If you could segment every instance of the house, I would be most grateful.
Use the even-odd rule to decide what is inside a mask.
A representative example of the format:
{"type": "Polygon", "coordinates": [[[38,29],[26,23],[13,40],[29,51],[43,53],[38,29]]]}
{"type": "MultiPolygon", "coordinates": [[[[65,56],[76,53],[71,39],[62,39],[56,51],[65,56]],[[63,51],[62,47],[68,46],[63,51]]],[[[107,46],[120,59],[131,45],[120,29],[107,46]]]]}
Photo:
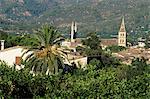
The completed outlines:
{"type": "Polygon", "coordinates": [[[0,60],[6,62],[6,64],[10,65],[8,66],[12,66],[16,65],[16,69],[20,69],[23,68],[23,65],[21,65],[21,60],[24,59],[25,59],[26,55],[23,57],[22,56],[25,51],[26,51],[23,47],[19,46],[14,46],[16,47],[5,48],[7,49],[0,50],[0,60]]]}
{"type": "Polygon", "coordinates": [[[138,38],[138,47],[141,47],[142,48],[146,46],[145,41],[147,40],[143,38],[138,38]]]}
{"type": "Polygon", "coordinates": [[[77,38],[77,23],[73,21],[71,26],[71,30],[69,31],[71,31],[70,35],[70,39],[68,39],[62,42],[61,45],[63,47],[65,47],[74,51],[75,53],[76,51],[76,47],[78,46],[82,46],[81,39],[77,38]]]}
{"type": "MultiPolygon", "coordinates": [[[[15,65],[17,70],[20,70],[21,68],[25,68],[24,67],[21,63],[22,60],[25,60],[26,56],[32,53],[32,52],[27,53],[29,54],[25,54],[22,58],[23,53],[28,50],[21,46],[16,46],[4,49],[4,46],[0,46],[2,47],[0,48],[4,50],[0,50],[0,60],[3,61],[11,67],[15,65]]],[[[80,56],[79,54],[76,54],[76,52],[67,52],[67,54],[69,61],[63,60],[64,62],[70,65],[70,64],[74,62],[78,68],[81,64],[81,66],[85,66],[87,63],[87,57],[80,56]]],[[[0,45],[4,45],[3,42],[1,42],[2,44],[0,45]]]]}
{"type": "Polygon", "coordinates": [[[77,52],[71,52],[67,53],[67,55],[68,61],[63,61],[66,63],[70,65],[70,64],[75,63],[78,68],[84,68],[87,64],[88,57],[87,56],[83,56],[81,55],[77,52]]]}
{"type": "Polygon", "coordinates": [[[116,45],[118,45],[118,39],[114,38],[112,39],[101,39],[101,47],[104,49],[109,46],[116,45]]]}
{"type": "Polygon", "coordinates": [[[150,49],[139,48],[133,47],[132,47],[128,48],[128,49],[117,53],[113,53],[113,55],[117,57],[119,59],[124,63],[127,64],[131,64],[132,60],[135,58],[142,58],[142,57],[146,59],[148,59],[147,63],[150,63],[150,49]]]}

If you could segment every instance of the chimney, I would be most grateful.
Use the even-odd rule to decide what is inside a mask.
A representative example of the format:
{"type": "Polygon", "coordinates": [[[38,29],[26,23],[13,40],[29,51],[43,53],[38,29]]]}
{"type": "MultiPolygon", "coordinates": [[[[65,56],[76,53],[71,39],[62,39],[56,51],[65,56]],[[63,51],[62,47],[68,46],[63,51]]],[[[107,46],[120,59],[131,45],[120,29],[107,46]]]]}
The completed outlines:
{"type": "Polygon", "coordinates": [[[4,50],[4,41],[6,40],[0,40],[1,44],[1,50],[4,50]]]}

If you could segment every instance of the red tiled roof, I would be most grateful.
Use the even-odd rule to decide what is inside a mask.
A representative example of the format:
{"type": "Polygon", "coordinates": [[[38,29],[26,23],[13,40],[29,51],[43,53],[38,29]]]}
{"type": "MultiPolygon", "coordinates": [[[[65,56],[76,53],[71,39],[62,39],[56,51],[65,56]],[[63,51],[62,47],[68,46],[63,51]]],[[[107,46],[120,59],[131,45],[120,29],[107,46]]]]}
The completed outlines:
{"type": "Polygon", "coordinates": [[[136,48],[130,48],[124,51],[119,52],[116,54],[114,54],[114,55],[123,61],[132,60],[135,56],[135,58],[140,57],[138,58],[143,57],[147,59],[150,59],[150,56],[149,49],[147,50],[136,48]],[[122,57],[121,58],[121,56],[122,56],[122,57]]]}
{"type": "Polygon", "coordinates": [[[107,46],[118,45],[118,39],[101,39],[101,44],[107,46]]]}

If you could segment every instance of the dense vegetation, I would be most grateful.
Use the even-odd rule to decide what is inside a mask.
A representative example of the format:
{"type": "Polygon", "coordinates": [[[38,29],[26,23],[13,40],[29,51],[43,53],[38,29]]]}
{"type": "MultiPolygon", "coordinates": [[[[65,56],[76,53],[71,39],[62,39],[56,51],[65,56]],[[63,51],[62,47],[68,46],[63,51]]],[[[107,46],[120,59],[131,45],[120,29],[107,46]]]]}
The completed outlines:
{"type": "Polygon", "coordinates": [[[26,60],[25,58],[26,67],[28,67],[35,72],[40,72],[48,74],[54,73],[55,74],[57,74],[59,70],[58,66],[59,67],[60,67],[64,65],[62,61],[63,59],[64,58],[68,56],[65,54],[63,49],[61,48],[60,43],[64,40],[57,30],[52,26],[46,25],[45,25],[36,31],[32,38],[34,39],[34,43],[35,45],[27,47],[28,50],[23,54],[28,54],[26,60]],[[33,53],[30,52],[32,51],[33,53]]]}
{"type": "Polygon", "coordinates": [[[122,46],[112,45],[114,46],[110,46],[106,47],[106,49],[104,50],[110,51],[115,53],[118,52],[125,50],[126,48],[122,46]]]}
{"type": "Polygon", "coordinates": [[[149,13],[150,7],[149,8],[150,2],[149,0],[85,0],[52,0],[20,0],[20,2],[17,1],[19,0],[1,0],[0,3],[0,12],[1,16],[0,17],[1,24],[2,29],[9,29],[12,31],[10,32],[19,31],[29,31],[35,27],[36,27],[46,22],[51,23],[57,26],[62,27],[63,32],[68,34],[70,31],[68,27],[71,22],[71,21],[75,20],[78,22],[79,30],[79,35],[84,37],[86,32],[96,31],[103,36],[108,37],[110,37],[110,33],[112,35],[116,35],[119,29],[120,22],[123,15],[125,16],[125,21],[127,29],[127,30],[131,36],[132,40],[136,39],[135,36],[141,36],[144,34],[148,33],[149,29],[150,17],[149,13]],[[27,11],[27,15],[25,15],[26,10],[27,11]]]}
{"type": "Polygon", "coordinates": [[[19,71],[17,71],[12,68],[8,68],[7,65],[3,64],[0,65],[0,97],[11,98],[37,98],[41,97],[46,98],[96,98],[134,98],[132,99],[142,98],[146,99],[150,98],[150,72],[149,65],[145,64],[145,61],[141,60],[137,59],[139,60],[133,61],[133,64],[129,66],[125,65],[120,65],[119,67],[115,68],[111,67],[107,68],[97,69],[95,65],[88,65],[86,70],[80,69],[76,69],[69,73],[64,73],[60,72],[58,73],[60,74],[48,76],[50,75],[40,75],[34,76],[30,74],[28,70],[23,69],[19,71]]]}
{"type": "Polygon", "coordinates": [[[29,46],[30,44],[30,46],[34,45],[34,40],[33,37],[32,39],[33,35],[27,34],[22,34],[16,35],[18,34],[12,34],[2,31],[0,31],[0,40],[5,40],[5,48],[16,46],[29,46]]]}

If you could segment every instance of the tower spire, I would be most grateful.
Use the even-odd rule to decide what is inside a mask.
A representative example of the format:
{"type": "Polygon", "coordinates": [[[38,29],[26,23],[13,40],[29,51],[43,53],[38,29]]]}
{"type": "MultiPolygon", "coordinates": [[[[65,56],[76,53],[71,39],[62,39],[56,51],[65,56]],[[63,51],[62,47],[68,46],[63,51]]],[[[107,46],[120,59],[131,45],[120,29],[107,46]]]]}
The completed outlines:
{"type": "Polygon", "coordinates": [[[127,36],[125,25],[124,17],[123,16],[122,20],[119,32],[118,33],[118,46],[122,46],[126,47],[126,34],[127,36]]]}
{"type": "Polygon", "coordinates": [[[120,31],[118,32],[126,32],[125,25],[124,16],[123,16],[120,28],[120,31]]]}
{"type": "Polygon", "coordinates": [[[77,32],[77,23],[75,21],[75,32],[77,32]]]}
{"type": "Polygon", "coordinates": [[[74,42],[76,38],[77,28],[77,23],[74,21],[72,21],[71,30],[71,42],[74,42]]]}

